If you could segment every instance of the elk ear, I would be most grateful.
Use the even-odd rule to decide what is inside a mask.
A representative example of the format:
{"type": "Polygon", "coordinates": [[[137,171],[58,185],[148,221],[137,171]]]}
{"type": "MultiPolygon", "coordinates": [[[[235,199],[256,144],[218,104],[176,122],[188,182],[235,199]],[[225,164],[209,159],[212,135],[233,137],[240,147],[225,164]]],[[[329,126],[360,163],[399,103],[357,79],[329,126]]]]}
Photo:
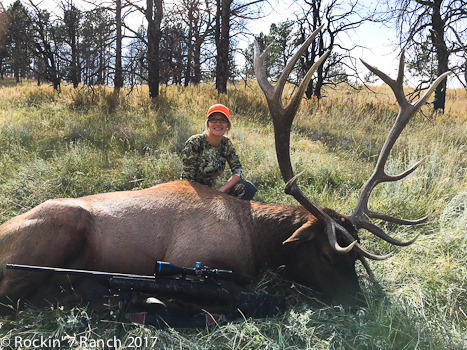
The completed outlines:
{"type": "Polygon", "coordinates": [[[311,240],[315,238],[315,234],[313,230],[312,231],[311,226],[309,222],[308,222],[304,224],[298,229],[286,240],[282,243],[284,244],[292,242],[303,241],[311,240]]]}

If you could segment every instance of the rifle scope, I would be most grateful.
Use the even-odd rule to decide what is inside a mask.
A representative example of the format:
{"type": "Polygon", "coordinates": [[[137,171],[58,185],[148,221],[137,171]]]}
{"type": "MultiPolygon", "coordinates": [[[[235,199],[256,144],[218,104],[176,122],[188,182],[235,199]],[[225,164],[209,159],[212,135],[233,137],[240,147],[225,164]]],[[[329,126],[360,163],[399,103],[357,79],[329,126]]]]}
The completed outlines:
{"type": "Polygon", "coordinates": [[[206,279],[211,278],[225,280],[230,280],[232,277],[232,271],[229,270],[211,269],[208,267],[200,267],[201,263],[197,263],[195,268],[180,267],[176,265],[166,262],[158,261],[156,265],[155,272],[155,276],[160,277],[168,277],[172,276],[181,275],[184,279],[187,275],[191,276],[195,276],[206,279]]]}

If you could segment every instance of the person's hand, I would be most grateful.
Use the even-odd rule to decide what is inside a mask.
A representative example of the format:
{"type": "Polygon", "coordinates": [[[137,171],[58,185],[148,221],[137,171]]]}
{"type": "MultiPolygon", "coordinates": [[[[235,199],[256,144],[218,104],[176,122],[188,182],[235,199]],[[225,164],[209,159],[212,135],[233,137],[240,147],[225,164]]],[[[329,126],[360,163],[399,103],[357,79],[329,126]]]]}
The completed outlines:
{"type": "Polygon", "coordinates": [[[218,189],[218,191],[225,193],[227,193],[231,188],[235,186],[235,184],[243,180],[238,176],[237,175],[233,175],[227,182],[218,189]]]}

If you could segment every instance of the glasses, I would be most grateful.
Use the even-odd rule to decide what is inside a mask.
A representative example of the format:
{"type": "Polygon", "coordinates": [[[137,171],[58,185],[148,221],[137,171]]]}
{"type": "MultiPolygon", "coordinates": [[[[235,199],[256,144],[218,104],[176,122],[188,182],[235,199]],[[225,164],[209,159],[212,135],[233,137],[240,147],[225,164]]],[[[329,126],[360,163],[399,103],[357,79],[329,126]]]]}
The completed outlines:
{"type": "Polygon", "coordinates": [[[224,118],[220,119],[222,118],[217,119],[215,118],[210,118],[207,120],[211,123],[215,123],[220,122],[218,123],[224,124],[228,123],[228,120],[224,118]]]}

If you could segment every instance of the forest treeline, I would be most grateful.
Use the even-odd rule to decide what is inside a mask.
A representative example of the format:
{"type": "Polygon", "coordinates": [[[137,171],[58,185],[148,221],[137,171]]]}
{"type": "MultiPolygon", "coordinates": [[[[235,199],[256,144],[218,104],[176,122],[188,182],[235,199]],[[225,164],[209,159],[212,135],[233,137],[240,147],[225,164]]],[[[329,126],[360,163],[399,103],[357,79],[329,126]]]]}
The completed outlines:
{"type": "MultiPolygon", "coordinates": [[[[74,85],[110,85],[118,89],[124,86],[148,85],[150,97],[158,97],[160,85],[180,84],[186,86],[203,82],[214,82],[218,93],[226,93],[228,80],[249,80],[253,75],[253,45],[240,49],[240,40],[252,41],[252,37],[248,36],[247,25],[253,21],[259,21],[270,9],[270,3],[263,0],[178,0],[172,3],[162,0],[108,0],[94,5],[68,0],[54,0],[53,10],[34,0],[16,1],[6,8],[0,3],[0,76],[14,76],[18,82],[23,78],[35,78],[38,83],[51,82],[56,90],[63,81],[74,85]],[[237,65],[235,59],[240,53],[244,58],[242,65],[237,65]]],[[[421,84],[417,87],[422,89],[436,77],[449,70],[454,71],[454,79],[466,88],[467,46],[467,23],[466,0],[427,0],[422,3],[415,0],[381,0],[366,7],[361,0],[345,1],[297,0],[297,10],[284,16],[284,21],[273,24],[256,38],[262,51],[272,43],[266,66],[268,75],[274,79],[284,67],[292,54],[315,29],[326,24],[314,44],[304,53],[292,77],[293,83],[299,80],[326,50],[332,50],[311,81],[305,94],[307,98],[320,97],[323,85],[356,82],[372,82],[372,75],[360,77],[351,53],[357,46],[351,39],[355,29],[368,22],[382,22],[393,27],[398,47],[406,49],[408,67],[421,84]]],[[[446,85],[441,84],[435,93],[435,109],[444,108],[446,85]]]]}

